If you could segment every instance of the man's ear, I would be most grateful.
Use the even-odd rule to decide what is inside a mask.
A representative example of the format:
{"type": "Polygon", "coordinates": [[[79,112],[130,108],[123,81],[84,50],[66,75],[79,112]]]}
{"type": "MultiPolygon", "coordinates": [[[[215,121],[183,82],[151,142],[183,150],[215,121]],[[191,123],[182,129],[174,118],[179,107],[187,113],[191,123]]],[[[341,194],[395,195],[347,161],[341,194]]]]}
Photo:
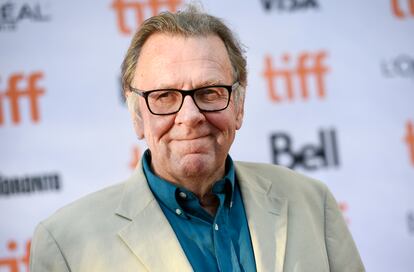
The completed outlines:
{"type": "Polygon", "coordinates": [[[140,113],[139,114],[138,102],[135,95],[129,94],[128,94],[126,98],[127,103],[129,111],[131,115],[131,118],[133,123],[134,129],[138,138],[138,139],[142,140],[144,137],[144,127],[142,117],[140,113]]]}
{"type": "Polygon", "coordinates": [[[244,112],[244,101],[240,101],[238,105],[237,104],[236,113],[236,130],[239,130],[241,127],[243,122],[244,112]]]}
{"type": "Polygon", "coordinates": [[[243,122],[244,112],[244,107],[245,91],[245,87],[240,85],[238,91],[238,95],[236,96],[238,101],[234,101],[236,102],[235,108],[236,120],[236,130],[239,130],[241,127],[243,122]]]}

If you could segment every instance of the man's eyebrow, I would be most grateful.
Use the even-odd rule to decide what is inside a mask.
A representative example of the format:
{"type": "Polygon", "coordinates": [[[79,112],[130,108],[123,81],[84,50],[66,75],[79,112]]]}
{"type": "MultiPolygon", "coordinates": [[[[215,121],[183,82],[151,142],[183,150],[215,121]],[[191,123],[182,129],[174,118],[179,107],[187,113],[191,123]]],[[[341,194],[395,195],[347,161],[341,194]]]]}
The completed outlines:
{"type": "Polygon", "coordinates": [[[215,80],[208,80],[204,81],[197,85],[197,86],[201,87],[205,86],[218,85],[223,85],[223,82],[222,81],[218,79],[213,79],[215,80]]]}
{"type": "MultiPolygon", "coordinates": [[[[212,80],[208,80],[202,81],[193,86],[193,90],[194,89],[207,86],[220,85],[227,85],[220,79],[210,79],[212,80]]],[[[171,84],[161,84],[155,89],[181,89],[176,87],[175,87],[171,84]]]]}

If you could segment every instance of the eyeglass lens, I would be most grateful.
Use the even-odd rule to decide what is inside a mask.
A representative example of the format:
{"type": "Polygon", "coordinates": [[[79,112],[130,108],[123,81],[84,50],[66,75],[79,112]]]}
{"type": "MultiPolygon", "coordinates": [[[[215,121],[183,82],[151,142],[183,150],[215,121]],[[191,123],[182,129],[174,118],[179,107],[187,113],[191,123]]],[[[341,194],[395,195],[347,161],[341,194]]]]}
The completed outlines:
{"type": "MultiPolygon", "coordinates": [[[[194,101],[200,110],[205,111],[217,111],[225,109],[227,107],[229,100],[229,92],[227,88],[225,87],[212,86],[214,87],[209,87],[198,89],[193,92],[189,91],[188,92],[192,96],[194,101]]],[[[153,91],[148,94],[147,101],[151,111],[156,114],[165,114],[177,112],[180,108],[183,102],[185,95],[186,91],[170,90],[159,90],[157,91],[153,91]]]]}

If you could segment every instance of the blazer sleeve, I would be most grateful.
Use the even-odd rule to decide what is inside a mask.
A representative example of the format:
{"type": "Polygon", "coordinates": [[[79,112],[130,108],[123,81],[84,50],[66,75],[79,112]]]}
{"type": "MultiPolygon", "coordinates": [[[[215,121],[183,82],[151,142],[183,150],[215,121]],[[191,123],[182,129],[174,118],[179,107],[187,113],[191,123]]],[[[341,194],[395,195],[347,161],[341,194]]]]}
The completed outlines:
{"type": "Polygon", "coordinates": [[[325,199],[325,239],[329,263],[330,269],[331,272],[360,272],[365,271],[363,264],[355,244],[336,201],[328,189],[326,190],[325,199]]]}
{"type": "Polygon", "coordinates": [[[69,272],[70,269],[57,243],[53,237],[47,229],[40,223],[36,229],[32,240],[30,256],[30,271],[33,272],[69,272]]]}

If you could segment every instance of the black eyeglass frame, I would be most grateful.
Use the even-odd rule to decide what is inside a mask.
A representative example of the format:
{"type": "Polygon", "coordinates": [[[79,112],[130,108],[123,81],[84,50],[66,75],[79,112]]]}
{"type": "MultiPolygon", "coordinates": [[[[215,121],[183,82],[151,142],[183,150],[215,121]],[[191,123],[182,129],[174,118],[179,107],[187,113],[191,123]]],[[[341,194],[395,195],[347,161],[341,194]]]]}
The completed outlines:
{"type": "Polygon", "coordinates": [[[175,114],[179,112],[183,104],[184,100],[187,95],[191,96],[194,103],[200,112],[216,112],[225,110],[228,106],[230,102],[231,98],[232,91],[236,89],[239,85],[238,80],[231,85],[217,85],[205,86],[190,90],[183,90],[170,88],[166,89],[158,89],[150,90],[146,91],[135,88],[129,85],[130,91],[137,94],[141,96],[145,99],[147,107],[150,112],[155,115],[170,115],[175,114]],[[194,97],[195,92],[202,89],[208,88],[210,87],[223,87],[228,91],[229,95],[227,103],[225,107],[215,110],[205,110],[200,108],[197,103],[194,97]],[[176,91],[180,93],[182,97],[181,103],[179,107],[176,111],[169,113],[154,113],[151,109],[149,105],[148,98],[149,94],[159,91],[176,91]]]}

